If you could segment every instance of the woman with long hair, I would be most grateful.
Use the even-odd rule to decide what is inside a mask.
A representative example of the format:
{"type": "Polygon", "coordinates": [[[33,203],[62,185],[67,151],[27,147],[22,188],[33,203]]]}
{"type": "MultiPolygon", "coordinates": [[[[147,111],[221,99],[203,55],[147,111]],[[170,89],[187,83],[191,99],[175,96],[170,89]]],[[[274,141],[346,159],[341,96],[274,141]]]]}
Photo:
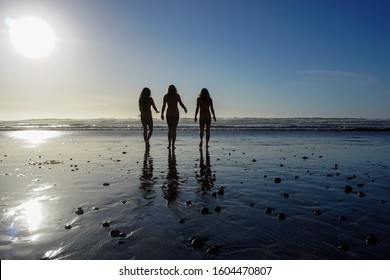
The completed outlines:
{"type": "Polygon", "coordinates": [[[152,106],[156,113],[160,113],[159,112],[156,107],[153,99],[151,96],[151,91],[149,88],[145,87],[142,91],[139,98],[139,106],[141,121],[143,128],[143,137],[146,145],[148,148],[150,144],[149,141],[152,135],[153,131],[153,119],[151,109],[152,106]]]}
{"type": "Polygon", "coordinates": [[[175,86],[174,85],[170,85],[163,99],[163,104],[161,112],[161,119],[164,120],[164,112],[167,107],[166,115],[166,119],[168,126],[168,141],[169,143],[168,148],[175,149],[176,133],[177,127],[179,119],[179,114],[178,103],[183,108],[185,113],[187,113],[187,110],[181,99],[180,95],[179,95],[175,86]]]}
{"type": "Polygon", "coordinates": [[[211,111],[213,118],[214,121],[216,121],[212,98],[210,96],[209,91],[205,88],[203,88],[199,94],[197,99],[197,103],[196,108],[194,121],[197,122],[197,116],[199,111],[199,130],[200,142],[199,147],[202,148],[203,142],[204,130],[206,130],[206,149],[210,146],[208,145],[210,137],[211,116],[210,111],[211,111]]]}

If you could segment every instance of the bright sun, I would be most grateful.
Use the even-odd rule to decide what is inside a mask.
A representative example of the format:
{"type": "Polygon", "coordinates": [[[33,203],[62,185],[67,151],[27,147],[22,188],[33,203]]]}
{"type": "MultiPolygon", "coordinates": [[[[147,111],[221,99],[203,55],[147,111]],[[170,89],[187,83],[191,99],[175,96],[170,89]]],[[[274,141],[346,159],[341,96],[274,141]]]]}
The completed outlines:
{"type": "Polygon", "coordinates": [[[16,50],[25,56],[36,59],[42,57],[46,55],[53,49],[55,44],[56,38],[53,32],[47,23],[38,18],[24,18],[19,20],[7,19],[6,22],[10,29],[10,35],[11,41],[16,50]]]}

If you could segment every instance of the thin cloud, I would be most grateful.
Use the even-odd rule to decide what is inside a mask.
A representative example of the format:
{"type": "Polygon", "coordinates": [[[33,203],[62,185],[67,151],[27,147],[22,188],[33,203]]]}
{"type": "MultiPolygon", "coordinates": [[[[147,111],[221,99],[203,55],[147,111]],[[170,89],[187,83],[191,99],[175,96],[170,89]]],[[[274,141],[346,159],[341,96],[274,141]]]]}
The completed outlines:
{"type": "Polygon", "coordinates": [[[322,79],[320,80],[342,81],[350,81],[357,82],[362,84],[369,85],[377,83],[379,80],[372,75],[368,74],[359,73],[353,72],[338,71],[328,70],[307,70],[307,71],[300,72],[305,76],[309,78],[322,79]]]}

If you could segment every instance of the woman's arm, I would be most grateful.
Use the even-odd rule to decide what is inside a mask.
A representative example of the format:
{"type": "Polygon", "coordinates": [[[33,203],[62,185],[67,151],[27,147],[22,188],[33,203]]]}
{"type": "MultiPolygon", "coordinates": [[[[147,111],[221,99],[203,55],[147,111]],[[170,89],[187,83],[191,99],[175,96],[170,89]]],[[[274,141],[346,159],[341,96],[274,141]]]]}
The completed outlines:
{"type": "Polygon", "coordinates": [[[164,113],[166,106],[166,101],[167,103],[166,98],[166,96],[164,96],[163,100],[163,104],[161,112],[161,119],[164,120],[164,113]]]}
{"type": "Polygon", "coordinates": [[[213,105],[213,102],[211,98],[210,99],[210,108],[213,116],[213,120],[216,121],[215,113],[213,105]]]}
{"type": "Polygon", "coordinates": [[[194,121],[197,122],[197,117],[199,110],[200,106],[199,103],[199,99],[197,99],[197,103],[195,113],[194,121]]]}
{"type": "Polygon", "coordinates": [[[159,113],[159,111],[158,111],[153,99],[152,97],[151,99],[151,104],[156,113],[159,113]]]}
{"type": "Polygon", "coordinates": [[[181,107],[184,109],[185,113],[187,113],[187,109],[183,103],[180,96],[178,96],[178,101],[181,107]]]}

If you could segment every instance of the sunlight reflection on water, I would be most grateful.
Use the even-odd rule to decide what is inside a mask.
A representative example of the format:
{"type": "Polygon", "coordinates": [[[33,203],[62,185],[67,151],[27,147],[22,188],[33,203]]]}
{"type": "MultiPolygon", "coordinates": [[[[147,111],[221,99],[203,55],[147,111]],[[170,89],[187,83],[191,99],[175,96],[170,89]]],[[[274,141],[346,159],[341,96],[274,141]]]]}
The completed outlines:
{"type": "Polygon", "coordinates": [[[8,136],[12,138],[25,141],[25,142],[33,147],[47,142],[49,140],[54,138],[58,138],[66,133],[62,131],[51,131],[29,130],[24,130],[22,131],[12,131],[8,132],[8,136]]]}

